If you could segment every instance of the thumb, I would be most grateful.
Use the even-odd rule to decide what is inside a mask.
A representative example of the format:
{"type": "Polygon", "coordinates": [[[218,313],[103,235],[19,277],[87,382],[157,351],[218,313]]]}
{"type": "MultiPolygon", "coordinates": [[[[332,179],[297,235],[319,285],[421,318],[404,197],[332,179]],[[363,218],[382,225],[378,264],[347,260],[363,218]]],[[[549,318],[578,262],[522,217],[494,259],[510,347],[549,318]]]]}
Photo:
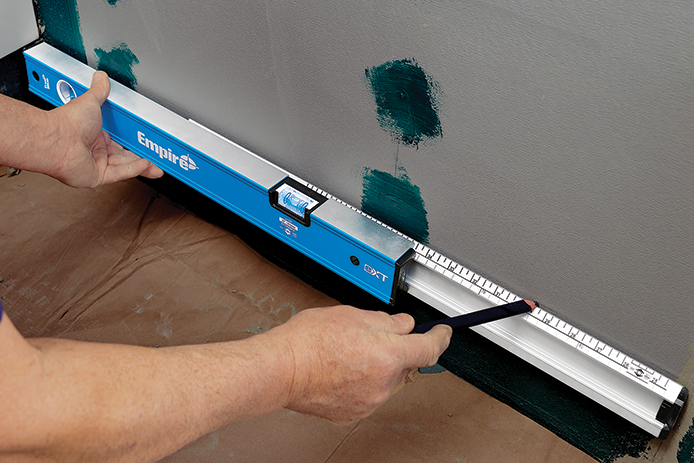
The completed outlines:
{"type": "Polygon", "coordinates": [[[107,74],[103,71],[97,71],[93,74],[91,83],[90,88],[87,93],[91,94],[97,99],[100,106],[106,101],[110,92],[110,81],[107,74]]]}
{"type": "Polygon", "coordinates": [[[448,325],[437,325],[425,334],[412,334],[402,338],[408,342],[407,359],[411,367],[415,367],[430,366],[435,364],[440,356],[447,348],[450,342],[452,330],[448,325]]]}
{"type": "Polygon", "coordinates": [[[390,316],[391,325],[391,329],[397,334],[405,335],[411,332],[415,324],[414,318],[408,314],[404,313],[401,313],[390,316]]]}

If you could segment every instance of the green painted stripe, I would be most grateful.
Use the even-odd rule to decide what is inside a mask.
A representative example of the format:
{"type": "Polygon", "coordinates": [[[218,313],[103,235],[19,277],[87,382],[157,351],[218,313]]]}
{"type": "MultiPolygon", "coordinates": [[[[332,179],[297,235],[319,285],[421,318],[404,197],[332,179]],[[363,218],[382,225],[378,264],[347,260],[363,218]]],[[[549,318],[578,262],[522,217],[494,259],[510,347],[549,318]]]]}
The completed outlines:
{"type": "Polygon", "coordinates": [[[87,63],[86,53],[81,32],[79,14],[76,0],[34,0],[39,27],[41,31],[41,37],[48,43],[84,63],[87,63]]]}
{"type": "Polygon", "coordinates": [[[428,245],[428,225],[427,214],[419,187],[412,184],[409,178],[402,168],[399,176],[394,176],[388,173],[377,170],[367,168],[363,180],[363,190],[361,208],[364,212],[374,217],[390,226],[423,243],[428,245]]]}
{"type": "Polygon", "coordinates": [[[111,78],[132,89],[137,85],[137,80],[132,67],[140,62],[136,56],[128,47],[125,43],[122,43],[108,51],[98,48],[94,50],[97,57],[97,69],[106,71],[111,78]]]}

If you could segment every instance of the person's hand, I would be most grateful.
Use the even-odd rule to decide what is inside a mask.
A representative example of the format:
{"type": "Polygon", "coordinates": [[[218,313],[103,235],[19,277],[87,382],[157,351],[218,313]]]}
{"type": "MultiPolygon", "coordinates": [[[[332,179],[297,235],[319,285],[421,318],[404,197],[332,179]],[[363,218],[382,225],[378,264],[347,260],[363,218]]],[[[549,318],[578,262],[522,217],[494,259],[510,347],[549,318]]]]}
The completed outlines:
{"type": "Polygon", "coordinates": [[[106,73],[99,71],[93,75],[90,89],[79,97],[49,112],[56,141],[55,147],[57,151],[50,171],[46,173],[68,185],[75,187],[94,187],[134,177],[139,175],[151,178],[157,178],[163,176],[163,171],[148,161],[127,150],[112,140],[102,128],[101,106],[106,100],[110,91],[110,82],[106,73]]]}
{"type": "Polygon", "coordinates": [[[452,332],[450,327],[441,325],[424,334],[409,334],[414,326],[414,320],[407,314],[389,315],[382,312],[365,311],[345,306],[323,309],[313,309],[302,311],[283,325],[265,334],[275,336],[280,335],[285,337],[286,347],[293,354],[294,366],[287,408],[303,413],[322,417],[337,423],[344,424],[366,417],[379,405],[390,397],[392,392],[405,378],[412,369],[434,365],[441,354],[448,346],[452,332]]]}

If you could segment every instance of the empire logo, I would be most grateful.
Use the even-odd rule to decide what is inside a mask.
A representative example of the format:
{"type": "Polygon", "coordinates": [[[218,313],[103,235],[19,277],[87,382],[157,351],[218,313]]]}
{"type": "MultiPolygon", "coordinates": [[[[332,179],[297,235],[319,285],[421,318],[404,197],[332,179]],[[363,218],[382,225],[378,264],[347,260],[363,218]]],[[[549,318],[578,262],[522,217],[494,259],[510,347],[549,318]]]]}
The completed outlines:
{"type": "Polygon", "coordinates": [[[137,138],[139,143],[149,149],[158,154],[161,159],[165,159],[186,171],[191,171],[196,170],[199,168],[194,161],[189,155],[185,155],[179,156],[173,153],[170,148],[168,149],[155,143],[147,138],[144,133],[137,131],[137,138]]]}

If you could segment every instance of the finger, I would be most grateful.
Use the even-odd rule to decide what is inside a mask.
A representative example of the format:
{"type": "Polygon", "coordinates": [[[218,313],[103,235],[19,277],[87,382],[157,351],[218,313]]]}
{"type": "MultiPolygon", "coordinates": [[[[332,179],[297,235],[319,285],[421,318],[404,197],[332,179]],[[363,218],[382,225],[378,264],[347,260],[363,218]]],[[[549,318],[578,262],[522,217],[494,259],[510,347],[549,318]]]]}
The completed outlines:
{"type": "Polygon", "coordinates": [[[401,338],[405,344],[404,353],[404,360],[407,367],[415,368],[435,365],[439,357],[448,347],[452,333],[452,329],[446,325],[437,325],[425,334],[412,334],[401,338]]]}
{"type": "Polygon", "coordinates": [[[392,326],[391,328],[394,333],[402,335],[409,334],[415,326],[415,321],[413,317],[408,314],[404,313],[399,313],[391,316],[392,326]]]}
{"type": "Polygon", "coordinates": [[[164,175],[164,171],[155,165],[154,164],[150,164],[150,166],[144,171],[139,175],[147,178],[154,179],[160,178],[164,175]]]}
{"type": "Polygon", "coordinates": [[[106,100],[110,92],[110,81],[107,74],[102,71],[98,71],[93,74],[90,89],[85,93],[91,95],[97,99],[99,106],[101,106],[106,100]]]}
{"type": "Polygon", "coordinates": [[[402,335],[410,333],[414,326],[414,319],[408,314],[402,313],[394,315],[390,315],[385,312],[379,311],[374,311],[362,310],[354,308],[357,312],[361,314],[360,318],[367,322],[372,328],[384,331],[384,332],[402,335]]]}
{"type": "Polygon", "coordinates": [[[127,150],[121,145],[112,139],[109,134],[109,153],[114,154],[130,154],[134,155],[134,153],[132,153],[128,150],[127,150]]]}
{"type": "Polygon", "coordinates": [[[142,159],[140,156],[126,149],[122,146],[116,142],[111,139],[108,146],[108,151],[110,156],[109,160],[109,164],[114,165],[130,162],[133,160],[142,159]]]}
{"type": "Polygon", "coordinates": [[[108,151],[109,155],[108,162],[108,166],[119,166],[136,162],[138,162],[139,173],[135,174],[148,178],[154,179],[162,177],[164,175],[164,171],[151,162],[124,148],[115,142],[111,141],[108,151]],[[143,161],[147,163],[144,169],[141,169],[140,161],[143,161]]]}
{"type": "MultiPolygon", "coordinates": [[[[126,168],[112,174],[108,174],[108,179],[114,178],[118,175],[126,175],[124,178],[131,178],[127,175],[137,176],[141,176],[153,179],[159,178],[164,175],[164,171],[149,161],[124,148],[119,144],[108,137],[109,141],[108,148],[108,166],[111,167],[121,166],[138,162],[136,168],[126,168]]],[[[104,132],[107,136],[108,134],[104,132]]]]}
{"type": "MultiPolygon", "coordinates": [[[[140,158],[133,159],[129,162],[124,162],[116,164],[111,164],[107,167],[103,182],[106,184],[128,179],[145,174],[152,165],[148,160],[140,158]]],[[[158,172],[156,170],[153,172],[155,176],[158,172]]],[[[158,177],[149,177],[153,179],[158,177]]]]}

